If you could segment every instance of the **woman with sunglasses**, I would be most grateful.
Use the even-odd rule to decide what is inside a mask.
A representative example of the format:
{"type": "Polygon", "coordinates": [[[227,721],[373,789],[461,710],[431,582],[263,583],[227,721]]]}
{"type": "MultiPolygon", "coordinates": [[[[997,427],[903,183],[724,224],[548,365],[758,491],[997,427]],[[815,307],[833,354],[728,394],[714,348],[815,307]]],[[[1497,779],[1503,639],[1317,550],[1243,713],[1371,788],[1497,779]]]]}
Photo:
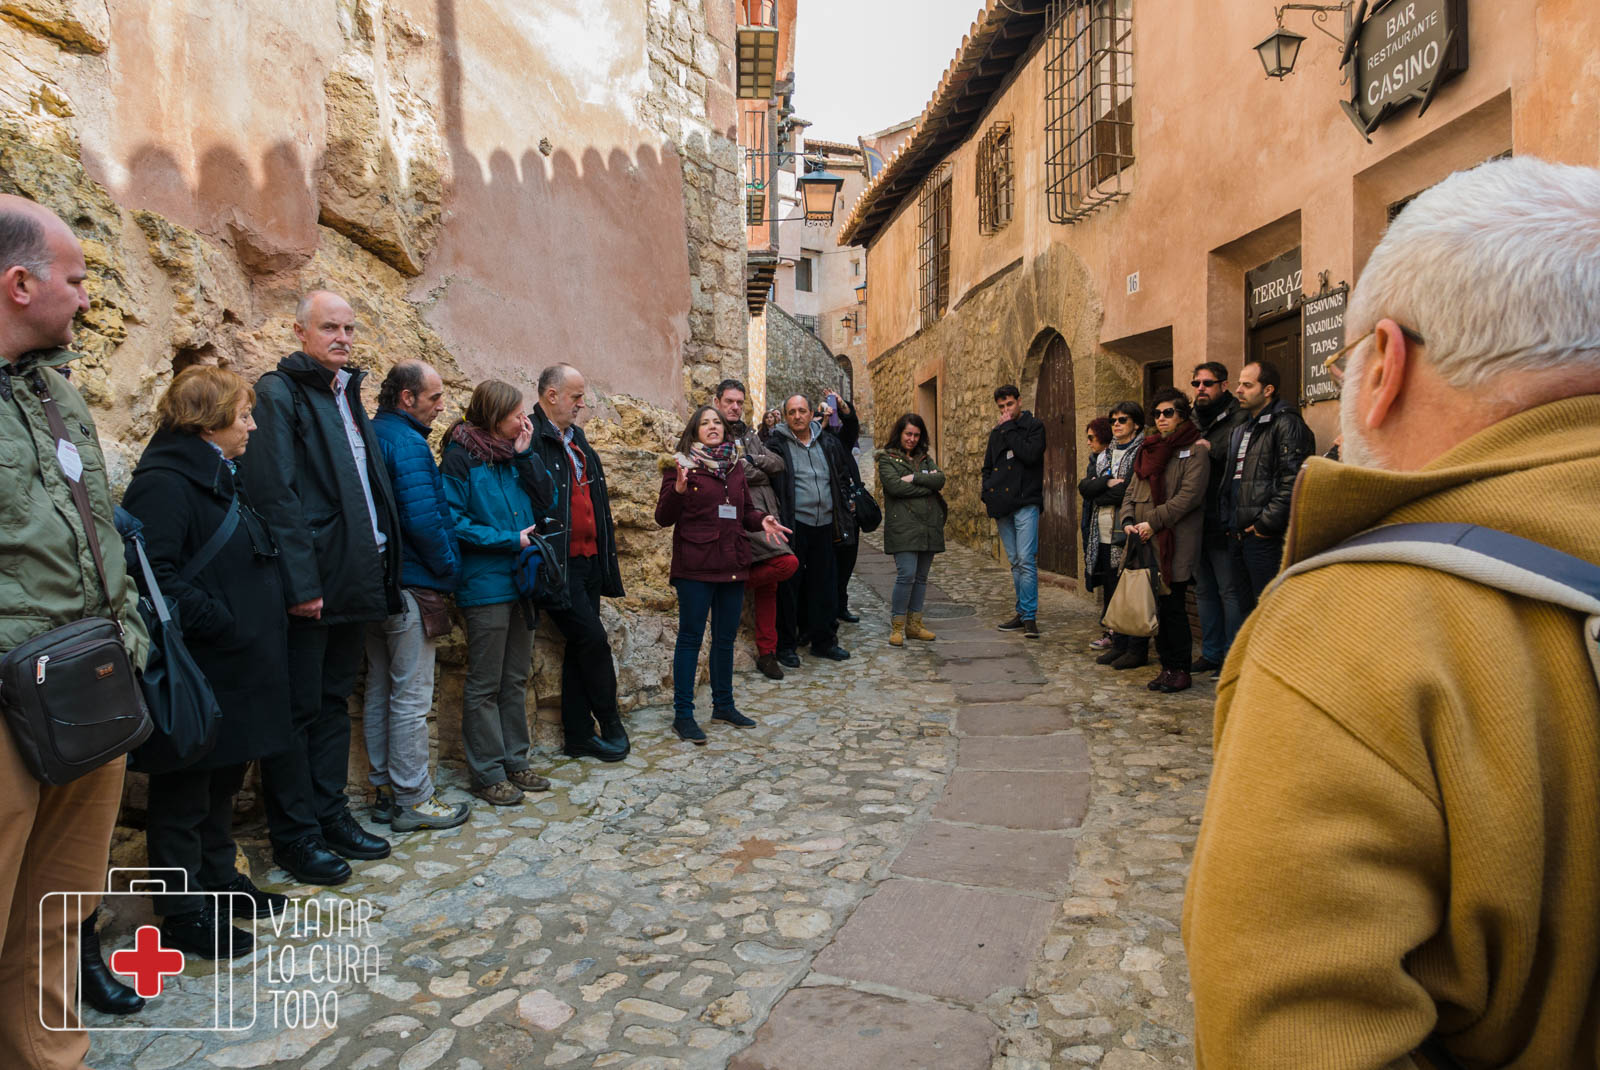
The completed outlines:
{"type": "MultiPolygon", "coordinates": [[[[1137,455],[1144,440],[1144,411],[1136,401],[1122,401],[1113,406],[1107,417],[1111,431],[1110,443],[1097,463],[1095,476],[1080,483],[1080,494],[1092,509],[1090,555],[1086,557],[1086,572],[1102,593],[1103,610],[1108,607],[1117,585],[1126,537],[1117,519],[1137,455]]],[[[1148,639],[1112,633],[1110,644],[1096,660],[1100,664],[1127,669],[1146,665],[1148,658],[1148,639]]]]}
{"type": "Polygon", "coordinates": [[[713,720],[743,729],[757,724],[735,707],[732,684],[733,649],[742,611],[744,589],[752,561],[752,551],[744,532],[764,532],[768,543],[779,546],[791,531],[754,506],[736,445],[727,439],[727,424],[715,406],[704,405],[692,415],[679,440],[676,456],[661,460],[662,477],[655,514],[658,525],[674,527],[669,581],[678,593],[679,621],[673,664],[674,710],[673,731],[684,741],[703,746],[708,739],[694,718],[694,694],[699,655],[709,616],[712,630],[710,662],[713,720]]]}
{"type": "MultiPolygon", "coordinates": [[[[1104,417],[1097,417],[1086,424],[1086,442],[1090,455],[1086,465],[1085,478],[1079,482],[1079,492],[1084,501],[1084,506],[1081,510],[1081,533],[1085,562],[1091,562],[1098,550],[1095,520],[1096,512],[1091,500],[1105,488],[1097,488],[1101,465],[1110,463],[1108,452],[1113,438],[1110,421],[1104,417]]],[[[1093,650],[1106,650],[1112,645],[1112,633],[1108,630],[1089,645],[1093,650]]],[[[1094,569],[1088,566],[1085,573],[1086,589],[1092,591],[1098,582],[1094,569]]]]}
{"type": "Polygon", "coordinates": [[[286,608],[276,549],[266,523],[251,509],[235,470],[253,431],[254,390],[240,376],[215,366],[192,366],[179,374],[157,404],[158,428],[141,457],[122,504],[142,525],[147,555],[164,597],[177,603],[184,644],[211,685],[222,716],[212,751],[180,767],[176,758],[151,771],[148,788],[147,844],[150,868],[177,868],[186,872],[188,893],[153,896],[164,944],[207,959],[249,954],[255,941],[201,892],[236,892],[233,913],[261,917],[286,908],[286,896],[261,891],[235,868],[236,848],[231,834],[233,803],[248,762],[284,750],[291,735],[286,608]]]}
{"type": "Polygon", "coordinates": [[[1153,399],[1156,432],[1145,437],[1117,517],[1129,543],[1153,544],[1167,593],[1158,596],[1159,628],[1155,640],[1163,671],[1147,685],[1150,689],[1172,694],[1191,687],[1192,640],[1184,597],[1196,571],[1203,535],[1204,506],[1210,469],[1209,444],[1192,421],[1189,398],[1174,388],[1158,390],[1153,399]]]}

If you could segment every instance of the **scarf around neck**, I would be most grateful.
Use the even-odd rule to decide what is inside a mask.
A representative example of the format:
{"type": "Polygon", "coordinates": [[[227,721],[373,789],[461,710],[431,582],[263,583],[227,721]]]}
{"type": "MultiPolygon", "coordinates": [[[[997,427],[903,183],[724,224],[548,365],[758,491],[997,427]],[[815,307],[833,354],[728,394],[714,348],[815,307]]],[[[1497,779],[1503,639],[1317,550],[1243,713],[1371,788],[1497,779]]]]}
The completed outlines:
{"type": "Polygon", "coordinates": [[[715,478],[726,480],[729,471],[738,461],[736,446],[733,441],[725,441],[716,446],[708,447],[698,441],[691,446],[689,456],[695,467],[702,469],[715,478]]]}
{"type": "MultiPolygon", "coordinates": [[[[1164,436],[1158,431],[1147,434],[1134,465],[1134,473],[1150,485],[1153,505],[1160,506],[1166,502],[1168,495],[1164,474],[1171,458],[1179,451],[1187,448],[1201,437],[1199,430],[1192,421],[1186,419],[1172,435],[1164,436]]],[[[1155,538],[1163,576],[1171,581],[1175,557],[1175,532],[1170,526],[1156,532],[1155,538]]]]}
{"type": "Polygon", "coordinates": [[[457,424],[450,432],[451,441],[465,448],[474,459],[486,464],[504,463],[512,460],[515,455],[515,444],[463,421],[457,424]]]}

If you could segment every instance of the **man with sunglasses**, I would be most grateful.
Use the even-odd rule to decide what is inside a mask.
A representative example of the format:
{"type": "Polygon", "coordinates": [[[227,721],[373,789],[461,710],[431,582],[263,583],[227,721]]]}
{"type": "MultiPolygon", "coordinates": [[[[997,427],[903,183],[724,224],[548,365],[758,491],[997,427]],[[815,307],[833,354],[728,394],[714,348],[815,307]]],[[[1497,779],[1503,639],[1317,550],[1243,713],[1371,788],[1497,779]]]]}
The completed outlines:
{"type": "Polygon", "coordinates": [[[1244,614],[1248,614],[1279,569],[1288,522],[1290,502],[1298,472],[1315,447],[1314,436],[1290,400],[1280,398],[1281,372],[1268,362],[1246,364],[1239,376],[1238,400],[1245,417],[1231,434],[1227,451],[1216,459],[1224,471],[1219,504],[1221,521],[1226,525],[1244,614]]]}
{"type": "Polygon", "coordinates": [[[1222,363],[1213,361],[1196,365],[1190,384],[1194,391],[1193,421],[1209,444],[1212,463],[1209,472],[1201,547],[1194,574],[1194,587],[1202,632],[1201,658],[1190,667],[1192,674],[1220,669],[1245,614],[1241,593],[1242,581],[1233,564],[1230,542],[1221,511],[1222,490],[1227,467],[1224,461],[1233,432],[1248,418],[1228,387],[1228,370],[1222,363]]]}
{"type": "Polygon", "coordinates": [[[997,627],[1003,631],[1022,631],[1025,638],[1038,639],[1040,634],[1036,621],[1038,588],[1037,565],[1039,519],[1043,503],[1043,473],[1047,431],[1041,420],[1021,408],[1019,389],[1008,383],[997,388],[993,395],[998,411],[997,423],[990,433],[982,469],[981,497],[989,516],[996,519],[998,532],[1012,571],[1016,602],[1014,617],[997,627]]]}
{"type": "MultiPolygon", "coordinates": [[[[1218,684],[1214,767],[1192,865],[1183,924],[1194,1002],[1197,1067],[1317,1067],[1335,1070],[1593,1067],[1600,1047],[1600,766],[1597,616],[1498,587],[1520,571],[1532,581],[1558,578],[1528,546],[1526,572],[1484,555],[1478,581],[1428,566],[1442,550],[1410,542],[1411,559],[1345,560],[1293,574],[1269,592],[1246,623],[1218,684]]],[[[1565,555],[1568,580],[1579,585],[1600,556],[1600,171],[1517,156],[1453,175],[1408,204],[1373,251],[1350,298],[1341,409],[1345,463],[1310,459],[1295,491],[1285,562],[1292,567],[1374,529],[1399,524],[1443,525],[1454,553],[1509,533],[1565,555]]]]}

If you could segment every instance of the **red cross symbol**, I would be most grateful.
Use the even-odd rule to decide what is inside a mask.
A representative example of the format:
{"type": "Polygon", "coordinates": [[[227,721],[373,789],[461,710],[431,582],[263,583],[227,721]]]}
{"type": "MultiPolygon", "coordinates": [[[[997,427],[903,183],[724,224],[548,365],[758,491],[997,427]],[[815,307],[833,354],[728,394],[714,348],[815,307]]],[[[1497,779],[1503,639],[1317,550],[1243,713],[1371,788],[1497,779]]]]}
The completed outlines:
{"type": "Polygon", "coordinates": [[[184,967],[184,956],[181,951],[161,947],[160,932],[156,926],[145,925],[137,928],[134,948],[115,951],[110,957],[110,967],[113,972],[135,978],[135,992],[144,999],[152,999],[162,994],[163,978],[181,973],[184,967]]]}

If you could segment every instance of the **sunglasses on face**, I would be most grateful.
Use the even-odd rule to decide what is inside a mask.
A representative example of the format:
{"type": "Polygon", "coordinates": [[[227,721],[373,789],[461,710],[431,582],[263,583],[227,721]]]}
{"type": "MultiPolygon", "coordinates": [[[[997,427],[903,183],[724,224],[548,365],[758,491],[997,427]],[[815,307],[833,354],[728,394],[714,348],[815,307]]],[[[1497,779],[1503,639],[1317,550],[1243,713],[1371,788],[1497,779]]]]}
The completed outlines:
{"type": "Polygon", "coordinates": [[[1111,419],[1111,423],[1116,424],[1130,423],[1132,421],[1131,417],[1125,416],[1113,416],[1111,419]]]}
{"type": "Polygon", "coordinates": [[[1156,410],[1155,415],[1158,418],[1173,418],[1177,416],[1177,410],[1173,407],[1168,407],[1156,410]]]}
{"type": "Polygon", "coordinates": [[[1216,386],[1220,384],[1221,380],[1210,380],[1194,379],[1190,381],[1193,388],[1208,388],[1216,386]]]}

